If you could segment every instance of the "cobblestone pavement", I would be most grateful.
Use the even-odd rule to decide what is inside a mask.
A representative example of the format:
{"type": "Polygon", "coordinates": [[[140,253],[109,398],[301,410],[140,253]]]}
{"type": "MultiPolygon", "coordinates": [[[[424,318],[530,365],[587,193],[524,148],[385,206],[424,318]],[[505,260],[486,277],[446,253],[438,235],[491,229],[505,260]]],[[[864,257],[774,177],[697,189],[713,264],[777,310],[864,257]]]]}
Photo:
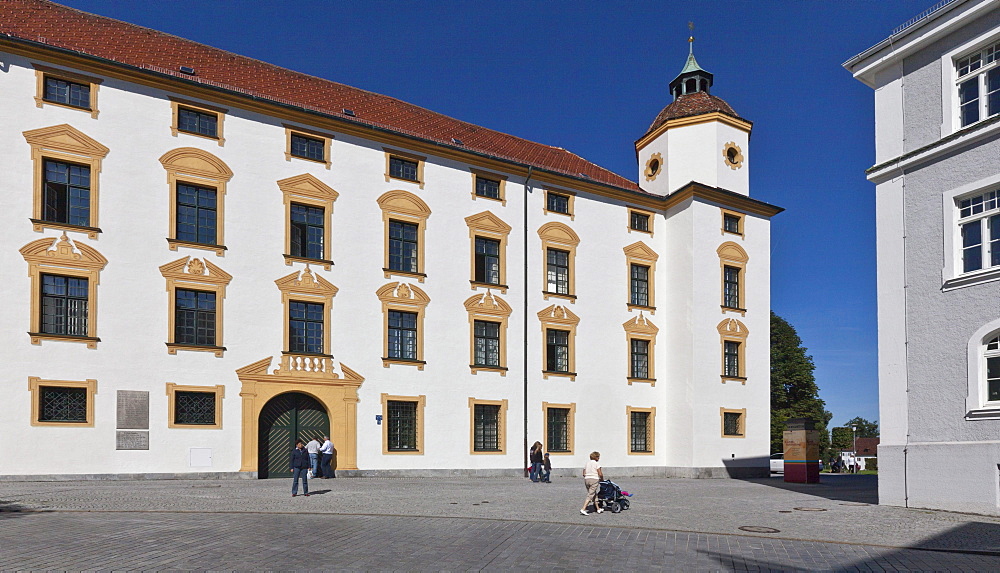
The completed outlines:
{"type": "Polygon", "coordinates": [[[622,479],[620,485],[634,493],[631,509],[619,514],[579,515],[584,490],[580,479],[562,479],[547,485],[514,478],[361,479],[313,480],[311,497],[290,498],[290,480],[202,481],[0,482],[0,570],[54,569],[224,569],[379,569],[452,570],[523,568],[544,569],[777,570],[1000,571],[1000,518],[864,505],[874,500],[874,479],[863,476],[824,476],[824,485],[785,485],[779,478],[751,480],[622,479]],[[738,529],[742,526],[768,527],[779,531],[760,535],[738,529]]]}

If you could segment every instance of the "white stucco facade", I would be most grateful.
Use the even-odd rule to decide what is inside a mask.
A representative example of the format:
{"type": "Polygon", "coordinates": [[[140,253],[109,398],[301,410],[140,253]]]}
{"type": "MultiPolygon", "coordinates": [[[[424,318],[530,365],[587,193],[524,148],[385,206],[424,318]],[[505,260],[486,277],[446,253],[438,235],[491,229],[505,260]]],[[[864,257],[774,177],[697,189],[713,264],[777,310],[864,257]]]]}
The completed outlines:
{"type": "Polygon", "coordinates": [[[995,165],[998,128],[996,108],[986,103],[985,90],[971,95],[996,65],[989,57],[979,60],[981,53],[1000,41],[1000,5],[992,1],[958,0],[940,5],[897,30],[891,37],[844,63],[857,79],[874,89],[876,158],[867,178],[875,184],[878,275],[879,368],[881,439],[878,447],[880,504],[1000,514],[998,482],[1000,403],[989,367],[996,364],[990,344],[1000,329],[995,303],[1000,275],[989,240],[995,206],[973,207],[966,205],[995,191],[1000,184],[995,165]],[[987,228],[986,244],[976,237],[987,228]]]}
{"type": "Polygon", "coordinates": [[[129,78],[137,72],[68,62],[43,48],[3,44],[0,181],[0,286],[8,303],[0,307],[0,342],[7,368],[0,390],[5,406],[0,422],[0,476],[50,474],[36,464],[39,448],[60,450],[59,471],[74,475],[255,473],[263,455],[262,412],[273,396],[293,392],[314,397],[324,406],[342,473],[459,472],[497,474],[521,471],[527,442],[542,441],[557,468],[580,468],[592,450],[602,451],[602,463],[622,474],[691,476],[766,475],[769,437],[769,217],[780,210],[749,198],[748,132],[714,121],[678,128],[677,143],[653,142],[679,162],[668,164],[667,188],[631,192],[455,150],[435,156],[425,141],[354,127],[339,130],[328,120],[303,121],[309,114],[283,114],[280,106],[246,105],[233,92],[217,98],[163,74],[155,87],[129,78]],[[107,150],[92,171],[94,230],[38,221],[38,164],[50,157],[71,163],[96,156],[92,142],[107,150]],[[94,295],[87,300],[95,331],[76,339],[38,333],[41,292],[31,278],[77,268],[87,260],[94,295]],[[173,288],[216,289],[216,344],[204,349],[173,345],[173,288]],[[177,182],[216,188],[220,245],[206,247],[175,241],[177,182]],[[326,260],[288,257],[288,201],[296,202],[300,192],[325,205],[326,260]],[[40,67],[98,79],[97,113],[36,101],[40,67]],[[387,221],[401,216],[421,220],[419,273],[387,270],[387,221]],[[484,296],[500,327],[501,368],[474,368],[471,299],[484,296]],[[324,353],[297,353],[289,350],[289,302],[321,301],[324,353]],[[87,420],[61,423],[40,419],[40,392],[65,382],[89,389],[87,420]],[[386,360],[387,309],[402,308],[418,313],[417,361],[386,360]],[[416,403],[416,451],[392,451],[387,434],[386,401],[416,403]],[[207,138],[171,129],[176,102],[220,111],[223,138],[207,138]],[[176,391],[216,392],[217,413],[204,428],[171,420],[176,391]],[[502,285],[476,284],[473,239],[477,236],[501,237],[502,285]],[[553,244],[572,253],[569,294],[547,293],[545,249],[553,244]],[[500,405],[496,449],[475,451],[473,402],[500,405]],[[286,156],[288,129],[327,138],[329,164],[286,156]],[[570,331],[570,372],[547,372],[546,327],[570,331]],[[629,264],[638,260],[651,268],[652,305],[630,305],[629,264]],[[122,425],[121,392],[148,393],[148,427],[122,425]],[[630,336],[652,340],[652,369],[643,380],[630,378],[630,336]],[[388,176],[387,153],[421,157],[419,183],[388,176]],[[725,264],[741,268],[740,309],[721,306],[725,264]],[[546,406],[570,412],[563,448],[552,449],[546,406]],[[474,195],[476,172],[503,180],[503,201],[474,195]],[[650,412],[646,451],[634,451],[632,410],[650,412]],[[738,375],[724,376],[723,340],[742,344],[738,375]],[[548,192],[572,197],[569,215],[546,210],[548,192]],[[742,148],[743,164],[736,170],[725,164],[724,145],[733,140],[742,148]],[[631,228],[631,209],[649,214],[650,233],[631,228]],[[726,436],[723,410],[741,414],[737,435],[726,436]],[[122,432],[136,433],[147,448],[119,449],[122,432]],[[741,218],[739,233],[723,230],[723,211],[741,218]],[[552,238],[567,229],[579,239],[574,245],[552,238]],[[638,317],[639,335],[624,326],[638,317]]]}

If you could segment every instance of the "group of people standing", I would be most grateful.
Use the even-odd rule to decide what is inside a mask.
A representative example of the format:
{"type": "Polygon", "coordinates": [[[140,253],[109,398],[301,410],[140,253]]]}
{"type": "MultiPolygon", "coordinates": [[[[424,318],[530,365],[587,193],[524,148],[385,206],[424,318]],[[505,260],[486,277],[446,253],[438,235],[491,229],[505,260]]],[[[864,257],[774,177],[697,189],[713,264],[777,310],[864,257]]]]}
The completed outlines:
{"type": "Polygon", "coordinates": [[[537,441],[533,444],[529,454],[530,467],[529,470],[529,477],[533,483],[551,483],[551,461],[548,453],[543,453],[543,448],[541,443],[537,441]]]}
{"type": "Polygon", "coordinates": [[[322,436],[322,444],[319,437],[313,437],[306,445],[301,439],[296,441],[295,448],[291,453],[290,466],[293,481],[292,488],[292,498],[297,496],[300,479],[303,487],[303,495],[309,497],[308,482],[309,477],[324,479],[335,478],[335,473],[331,467],[334,448],[329,436],[322,436]]]}

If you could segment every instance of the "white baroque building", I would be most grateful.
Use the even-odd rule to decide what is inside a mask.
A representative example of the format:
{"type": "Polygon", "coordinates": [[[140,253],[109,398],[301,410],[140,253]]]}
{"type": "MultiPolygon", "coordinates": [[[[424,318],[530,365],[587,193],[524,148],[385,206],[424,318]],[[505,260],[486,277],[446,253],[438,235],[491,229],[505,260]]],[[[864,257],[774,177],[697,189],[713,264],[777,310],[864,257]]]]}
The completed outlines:
{"type": "Polygon", "coordinates": [[[995,0],[954,0],[937,4],[898,28],[886,39],[847,61],[843,66],[875,91],[875,164],[866,174],[876,187],[879,384],[881,434],[878,448],[879,498],[882,504],[1000,515],[1000,314],[996,303],[1000,294],[1000,172],[996,160],[1000,147],[1000,3],[995,0]]]}
{"type": "Polygon", "coordinates": [[[691,57],[671,87],[671,101],[637,143],[638,185],[568,152],[455,120],[401,101],[269,65],[186,40],[40,0],[6,0],[0,4],[0,193],[1,344],[6,368],[0,383],[0,474],[11,479],[57,470],[72,475],[200,475],[285,476],[293,439],[330,433],[341,475],[511,474],[524,468],[527,444],[541,440],[557,468],[578,470],[593,449],[616,474],[706,477],[766,475],[769,444],[769,218],[781,210],[749,197],[749,123],[709,91],[713,79],[691,57]],[[60,450],[57,466],[38,467],[37,451],[60,450]]]}

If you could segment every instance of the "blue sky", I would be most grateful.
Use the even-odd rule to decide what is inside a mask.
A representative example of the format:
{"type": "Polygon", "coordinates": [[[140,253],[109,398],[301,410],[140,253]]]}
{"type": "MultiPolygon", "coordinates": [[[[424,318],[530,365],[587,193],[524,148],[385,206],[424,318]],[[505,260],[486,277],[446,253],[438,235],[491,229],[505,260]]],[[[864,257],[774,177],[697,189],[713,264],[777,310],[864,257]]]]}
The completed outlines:
{"type": "Polygon", "coordinates": [[[855,416],[878,418],[874,221],[874,187],[865,180],[864,170],[873,164],[873,93],[840,66],[843,61],[888,36],[892,29],[931,5],[932,1],[784,1],[668,2],[524,1],[338,2],[315,0],[175,0],[143,3],[126,0],[62,0],[73,7],[147,26],[296,70],[398,98],[456,118],[571,151],[634,180],[637,172],[634,143],[670,99],[667,84],[682,69],[687,53],[688,21],[694,21],[698,63],[716,76],[712,93],[726,100],[742,117],[753,121],[751,196],[788,209],[772,221],[772,308],[797,329],[816,364],[817,380],[836,426],[855,416]]]}

